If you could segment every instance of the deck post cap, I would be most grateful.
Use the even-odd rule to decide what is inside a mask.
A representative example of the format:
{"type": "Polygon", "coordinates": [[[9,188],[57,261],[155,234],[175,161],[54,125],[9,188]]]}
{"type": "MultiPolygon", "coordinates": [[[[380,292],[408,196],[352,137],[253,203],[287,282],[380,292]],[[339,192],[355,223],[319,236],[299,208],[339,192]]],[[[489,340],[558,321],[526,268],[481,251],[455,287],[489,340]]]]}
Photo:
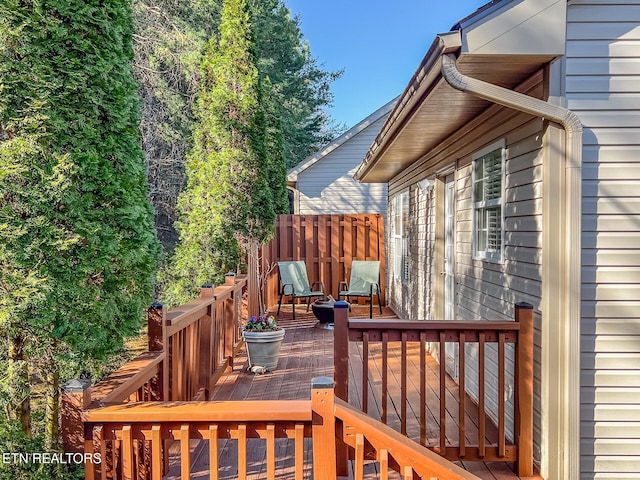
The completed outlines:
{"type": "Polygon", "coordinates": [[[164,305],[162,302],[156,301],[150,305],[151,310],[152,309],[162,309],[164,305]]]}
{"type": "Polygon", "coordinates": [[[340,300],[338,301],[336,301],[334,305],[334,308],[348,308],[349,306],[349,305],[346,301],[340,300]]]}
{"type": "Polygon", "coordinates": [[[89,388],[91,383],[90,379],[71,379],[63,384],[61,388],[63,392],[67,393],[71,393],[82,392],[89,388]]]}
{"type": "Polygon", "coordinates": [[[525,309],[533,309],[533,305],[529,304],[531,303],[523,302],[518,302],[520,303],[516,303],[515,306],[516,308],[525,309]]]}
{"type": "Polygon", "coordinates": [[[312,378],[311,385],[312,385],[312,389],[320,389],[333,388],[334,386],[334,382],[333,378],[328,377],[324,376],[319,376],[321,377],[316,377],[312,378]]]}

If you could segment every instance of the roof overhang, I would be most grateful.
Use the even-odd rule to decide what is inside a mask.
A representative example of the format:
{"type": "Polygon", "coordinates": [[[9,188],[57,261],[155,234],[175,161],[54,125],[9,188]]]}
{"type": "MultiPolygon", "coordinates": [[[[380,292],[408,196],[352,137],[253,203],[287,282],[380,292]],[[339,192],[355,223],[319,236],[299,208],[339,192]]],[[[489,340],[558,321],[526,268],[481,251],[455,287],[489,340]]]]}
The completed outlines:
{"type": "Polygon", "coordinates": [[[470,95],[452,88],[441,75],[442,55],[452,53],[458,55],[457,66],[463,74],[513,90],[546,64],[564,52],[564,26],[566,11],[566,0],[505,0],[490,3],[456,25],[455,30],[437,36],[356,173],[354,178],[363,182],[386,182],[421,158],[490,106],[491,102],[470,95]]]}

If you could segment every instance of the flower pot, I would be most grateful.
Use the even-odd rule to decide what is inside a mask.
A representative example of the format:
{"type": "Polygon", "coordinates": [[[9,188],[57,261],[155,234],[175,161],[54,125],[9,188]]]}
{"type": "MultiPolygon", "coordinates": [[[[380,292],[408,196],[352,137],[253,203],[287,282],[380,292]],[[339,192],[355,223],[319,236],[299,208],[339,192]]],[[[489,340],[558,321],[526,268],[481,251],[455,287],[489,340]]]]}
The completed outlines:
{"type": "Polygon", "coordinates": [[[283,328],[279,330],[245,331],[242,334],[246,345],[249,363],[249,367],[260,366],[265,367],[267,371],[271,371],[277,368],[279,353],[282,341],[286,332],[283,328]]]}

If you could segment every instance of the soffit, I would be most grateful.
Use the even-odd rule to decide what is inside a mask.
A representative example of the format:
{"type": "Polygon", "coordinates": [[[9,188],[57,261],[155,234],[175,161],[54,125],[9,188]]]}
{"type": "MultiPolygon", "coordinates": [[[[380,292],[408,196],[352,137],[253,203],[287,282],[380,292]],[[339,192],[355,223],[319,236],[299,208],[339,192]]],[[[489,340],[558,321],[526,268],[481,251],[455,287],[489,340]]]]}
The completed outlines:
{"type": "MultiPolygon", "coordinates": [[[[446,139],[489,107],[492,103],[454,89],[438,73],[430,86],[400,124],[391,126],[377,148],[366,161],[367,165],[359,178],[365,182],[386,182],[426,154],[433,148],[446,139]]],[[[553,58],[552,56],[510,55],[494,56],[463,54],[458,59],[458,68],[463,74],[513,90],[553,58]]],[[[431,68],[439,70],[441,66],[439,59],[431,68]]]]}

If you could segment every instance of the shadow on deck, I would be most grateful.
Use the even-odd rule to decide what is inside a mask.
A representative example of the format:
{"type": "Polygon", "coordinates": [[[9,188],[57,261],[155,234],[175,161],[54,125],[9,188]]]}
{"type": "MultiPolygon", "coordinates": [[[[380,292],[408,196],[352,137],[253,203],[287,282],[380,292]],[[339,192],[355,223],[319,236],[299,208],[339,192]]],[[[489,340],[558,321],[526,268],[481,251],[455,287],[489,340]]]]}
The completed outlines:
{"type": "MultiPolygon", "coordinates": [[[[246,371],[247,357],[244,349],[217,383],[211,399],[215,401],[248,400],[286,400],[309,399],[311,395],[311,378],[322,376],[333,377],[333,330],[316,328],[316,320],[310,310],[307,314],[304,308],[297,307],[295,323],[291,315],[291,305],[283,306],[278,322],[286,331],[280,354],[278,369],[260,376],[246,371]]],[[[502,462],[457,462],[460,466],[482,479],[491,480],[519,479],[513,472],[513,465],[502,462]]],[[[350,347],[350,401],[356,408],[361,408],[362,388],[362,352],[359,345],[353,343],[350,347]]],[[[276,479],[295,478],[293,467],[295,452],[293,439],[279,439],[276,445],[278,462],[276,466],[276,479]]],[[[264,469],[266,450],[263,440],[249,440],[247,454],[247,478],[256,479],[267,478],[264,469]]],[[[209,478],[209,461],[206,443],[191,440],[192,466],[191,478],[209,478]]],[[[410,438],[419,441],[420,431],[415,427],[417,420],[416,385],[408,385],[407,399],[410,405],[407,433],[410,438]]],[[[219,465],[236,464],[238,457],[237,442],[232,440],[219,440],[219,465]]],[[[438,430],[438,388],[432,391],[433,402],[428,402],[429,417],[433,428],[427,428],[427,443],[436,443],[438,430]]],[[[454,425],[458,424],[457,414],[459,393],[456,382],[447,377],[447,412],[454,425]]],[[[367,413],[375,419],[381,419],[381,398],[370,387],[367,413]]],[[[467,405],[465,423],[472,428],[469,435],[477,437],[477,407],[466,397],[467,405]]],[[[400,418],[399,406],[391,401],[387,424],[399,432],[400,418]]],[[[174,453],[166,479],[179,479],[179,454],[174,453]]],[[[354,306],[349,318],[368,318],[369,306],[354,306]]],[[[438,382],[439,366],[432,357],[428,356],[428,368],[432,377],[438,382]]],[[[378,478],[375,463],[371,461],[365,470],[365,478],[378,478]]],[[[313,478],[312,458],[305,458],[304,478],[313,478]]],[[[219,470],[219,479],[237,479],[237,471],[219,470]]],[[[374,318],[397,318],[391,309],[384,307],[382,315],[374,311],[374,318]]],[[[370,368],[379,369],[375,350],[370,350],[370,368]]],[[[451,433],[451,443],[457,441],[457,428],[447,428],[447,438],[451,433]]],[[[409,365],[409,369],[417,369],[418,357],[417,351],[409,365]]],[[[305,447],[306,455],[310,456],[311,449],[305,447]]],[[[489,438],[495,432],[486,432],[489,438]]],[[[399,391],[400,385],[393,386],[399,391]]]]}

